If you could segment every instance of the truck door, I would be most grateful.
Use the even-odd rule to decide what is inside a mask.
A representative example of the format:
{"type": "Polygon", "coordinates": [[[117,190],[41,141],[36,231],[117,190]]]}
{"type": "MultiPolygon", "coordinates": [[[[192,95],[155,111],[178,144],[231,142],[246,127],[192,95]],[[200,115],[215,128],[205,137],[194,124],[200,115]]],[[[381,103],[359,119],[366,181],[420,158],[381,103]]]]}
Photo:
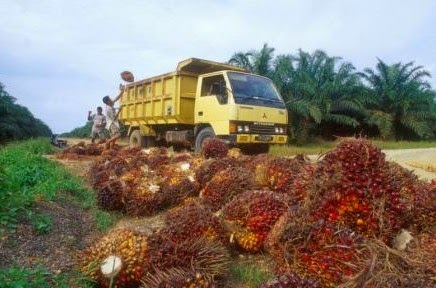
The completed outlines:
{"type": "Polygon", "coordinates": [[[198,92],[195,106],[195,123],[209,123],[212,127],[216,135],[227,135],[229,127],[229,118],[230,114],[229,107],[229,95],[224,76],[221,74],[218,75],[208,76],[200,78],[201,79],[199,95],[198,92]]]}

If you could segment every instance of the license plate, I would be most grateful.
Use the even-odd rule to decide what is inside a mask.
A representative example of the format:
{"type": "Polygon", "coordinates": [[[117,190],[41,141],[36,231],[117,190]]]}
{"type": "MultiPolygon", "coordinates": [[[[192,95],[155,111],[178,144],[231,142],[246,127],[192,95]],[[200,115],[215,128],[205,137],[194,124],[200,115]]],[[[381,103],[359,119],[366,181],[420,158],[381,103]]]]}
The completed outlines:
{"type": "Polygon", "coordinates": [[[258,141],[271,141],[273,140],[273,136],[269,135],[260,135],[255,138],[258,141]]]}

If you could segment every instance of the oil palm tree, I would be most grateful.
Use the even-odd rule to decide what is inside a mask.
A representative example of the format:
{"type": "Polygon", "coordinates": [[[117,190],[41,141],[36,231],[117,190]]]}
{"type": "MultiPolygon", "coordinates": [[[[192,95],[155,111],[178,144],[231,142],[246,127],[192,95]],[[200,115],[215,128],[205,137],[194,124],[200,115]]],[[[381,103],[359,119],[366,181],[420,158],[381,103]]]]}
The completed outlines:
{"type": "Polygon", "coordinates": [[[256,74],[264,76],[269,76],[272,71],[272,64],[274,52],[275,48],[269,47],[267,43],[265,43],[260,51],[254,50],[247,52],[238,52],[233,55],[227,63],[240,67],[244,68],[256,74]]]}
{"type": "Polygon", "coordinates": [[[369,110],[368,116],[366,120],[368,124],[376,126],[383,138],[390,138],[395,137],[399,139],[411,133],[420,138],[430,138],[435,136],[432,130],[432,124],[436,120],[435,103],[435,93],[426,79],[431,77],[429,72],[424,70],[422,66],[415,66],[413,62],[402,64],[402,62],[389,65],[379,59],[375,70],[367,68],[359,75],[367,82],[372,99],[368,106],[369,110]]]}
{"type": "Polygon", "coordinates": [[[345,126],[354,128],[360,125],[359,120],[366,113],[365,109],[362,85],[353,65],[349,63],[339,63],[340,57],[329,57],[325,52],[318,50],[311,54],[300,50],[297,55],[280,55],[275,59],[272,77],[285,100],[291,116],[293,128],[300,137],[306,137],[310,129],[319,134],[322,127],[334,126],[339,127],[345,126]]]}

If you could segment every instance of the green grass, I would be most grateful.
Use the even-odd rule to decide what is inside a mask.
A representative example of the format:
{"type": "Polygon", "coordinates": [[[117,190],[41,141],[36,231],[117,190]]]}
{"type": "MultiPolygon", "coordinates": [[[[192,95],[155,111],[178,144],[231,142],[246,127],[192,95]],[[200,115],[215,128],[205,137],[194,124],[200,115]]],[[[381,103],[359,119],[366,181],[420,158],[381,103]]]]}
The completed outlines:
{"type": "MultiPolygon", "coordinates": [[[[278,156],[291,156],[299,154],[312,155],[316,155],[323,154],[333,149],[337,143],[336,141],[314,140],[313,142],[303,145],[273,145],[270,150],[270,154],[278,156]]],[[[370,140],[375,144],[382,149],[404,149],[427,148],[436,148],[436,141],[392,141],[370,140]]]]}
{"type": "Polygon", "coordinates": [[[72,175],[61,165],[47,159],[42,156],[44,154],[53,153],[54,149],[49,143],[48,139],[41,138],[13,144],[4,147],[0,151],[0,192],[0,236],[7,231],[13,231],[19,218],[28,216],[37,231],[43,233],[48,232],[51,228],[49,219],[45,216],[32,217],[31,208],[34,201],[72,201],[79,205],[85,209],[90,209],[96,221],[97,227],[102,231],[106,231],[120,216],[117,214],[112,214],[99,210],[96,206],[95,193],[87,188],[83,180],[72,175]]]}
{"type": "Polygon", "coordinates": [[[231,277],[239,283],[244,283],[244,287],[256,287],[270,279],[274,276],[272,273],[265,271],[260,267],[254,263],[234,263],[230,268],[230,273],[231,277]]]}
{"type": "MultiPolygon", "coordinates": [[[[54,153],[54,149],[49,143],[48,139],[41,138],[7,145],[0,149],[0,242],[4,235],[14,232],[19,220],[27,218],[36,233],[41,234],[48,233],[52,230],[53,220],[51,216],[43,212],[36,212],[32,210],[36,201],[72,202],[89,211],[94,218],[97,229],[101,231],[106,231],[121,217],[121,213],[109,213],[98,209],[94,192],[87,188],[83,180],[70,174],[62,165],[43,157],[44,154],[54,153]]],[[[67,274],[54,275],[41,265],[31,269],[14,266],[0,270],[0,287],[70,287],[66,283],[67,279],[72,280],[67,274]]],[[[80,276],[72,275],[75,281],[80,280],[80,276]]]]}
{"type": "Polygon", "coordinates": [[[19,288],[36,287],[69,287],[65,275],[55,275],[46,268],[39,264],[36,268],[31,269],[15,266],[8,268],[0,269],[0,287],[15,287],[19,288]]]}

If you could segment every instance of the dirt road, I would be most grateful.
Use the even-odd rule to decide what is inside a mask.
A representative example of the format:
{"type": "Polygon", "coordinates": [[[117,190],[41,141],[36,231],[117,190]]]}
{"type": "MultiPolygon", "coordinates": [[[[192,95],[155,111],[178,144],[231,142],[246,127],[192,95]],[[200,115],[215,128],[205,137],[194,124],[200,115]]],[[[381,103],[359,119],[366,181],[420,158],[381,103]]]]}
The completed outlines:
{"type": "Polygon", "coordinates": [[[406,168],[414,171],[415,174],[421,179],[425,180],[429,180],[436,179],[436,171],[431,168],[436,168],[436,148],[423,148],[421,149],[412,149],[390,150],[382,150],[386,155],[386,159],[389,161],[394,161],[406,168]]]}

